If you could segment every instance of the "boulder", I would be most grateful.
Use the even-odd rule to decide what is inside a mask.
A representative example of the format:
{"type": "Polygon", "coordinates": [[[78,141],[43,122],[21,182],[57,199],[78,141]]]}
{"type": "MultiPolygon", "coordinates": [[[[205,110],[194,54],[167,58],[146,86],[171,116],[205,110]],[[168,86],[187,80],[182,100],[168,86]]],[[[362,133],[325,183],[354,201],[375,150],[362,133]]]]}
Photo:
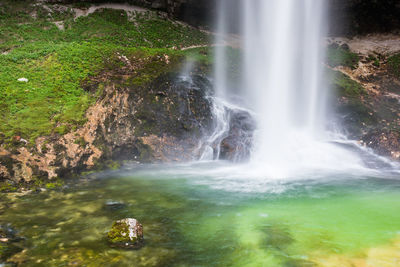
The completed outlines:
{"type": "Polygon", "coordinates": [[[114,222],[111,229],[108,233],[108,240],[111,246],[115,247],[126,248],[140,248],[143,244],[144,239],[143,236],[143,226],[135,219],[131,218],[127,218],[114,222]]]}
{"type": "Polygon", "coordinates": [[[245,161],[249,159],[253,143],[253,135],[256,127],[256,123],[254,119],[251,114],[246,111],[240,110],[231,110],[229,116],[230,118],[229,123],[230,127],[227,136],[222,140],[220,150],[220,159],[229,160],[235,162],[241,162],[245,161]]]}

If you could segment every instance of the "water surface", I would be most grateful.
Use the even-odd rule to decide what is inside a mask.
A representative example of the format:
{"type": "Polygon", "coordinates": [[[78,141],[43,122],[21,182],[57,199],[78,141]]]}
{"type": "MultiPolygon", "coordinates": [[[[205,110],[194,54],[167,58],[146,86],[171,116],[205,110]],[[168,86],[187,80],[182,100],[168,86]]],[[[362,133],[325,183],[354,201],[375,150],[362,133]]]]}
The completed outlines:
{"type": "Polygon", "coordinates": [[[268,180],[252,177],[246,178],[244,173],[237,172],[231,178],[223,175],[230,167],[220,163],[202,163],[193,165],[132,166],[119,171],[102,173],[91,179],[70,184],[67,188],[18,197],[0,217],[0,221],[11,223],[26,238],[25,245],[27,250],[14,256],[14,260],[23,262],[23,266],[380,266],[400,266],[400,181],[394,176],[361,176],[341,174],[320,175],[287,180],[268,180]],[[137,218],[144,226],[146,246],[139,250],[126,250],[109,248],[105,237],[114,220],[128,217],[137,218]]]}

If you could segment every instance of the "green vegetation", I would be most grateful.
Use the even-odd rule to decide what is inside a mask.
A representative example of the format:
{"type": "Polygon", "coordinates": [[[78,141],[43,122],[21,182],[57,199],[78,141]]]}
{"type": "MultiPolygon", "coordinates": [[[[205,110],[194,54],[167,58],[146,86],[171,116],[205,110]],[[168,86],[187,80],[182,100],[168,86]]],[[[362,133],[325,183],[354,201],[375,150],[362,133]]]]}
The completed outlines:
{"type": "Polygon", "coordinates": [[[330,79],[331,83],[339,96],[352,97],[357,97],[366,93],[365,90],[362,85],[358,83],[359,82],[353,80],[348,76],[338,71],[333,71],[328,69],[327,71],[327,75],[330,79]]]}
{"type": "Polygon", "coordinates": [[[353,69],[357,68],[357,65],[359,61],[359,57],[358,55],[340,47],[330,46],[327,50],[327,62],[329,66],[334,67],[341,66],[345,66],[349,67],[353,69]]]}
{"type": "Polygon", "coordinates": [[[17,187],[7,182],[5,182],[0,184],[0,193],[10,192],[14,192],[17,191],[17,187]]]}
{"type": "Polygon", "coordinates": [[[46,183],[45,185],[46,189],[54,189],[62,187],[65,184],[60,180],[55,181],[57,182],[46,183]]]}
{"type": "Polygon", "coordinates": [[[34,182],[26,186],[31,189],[43,188],[50,189],[56,189],[61,187],[65,185],[64,184],[63,180],[59,179],[53,180],[45,180],[39,179],[36,177],[32,177],[35,178],[34,181],[34,182]]]}
{"type": "Polygon", "coordinates": [[[380,62],[378,57],[374,55],[370,54],[372,55],[368,55],[367,59],[370,63],[372,61],[374,66],[376,67],[380,67],[380,62]]]}
{"type": "MultiPolygon", "coordinates": [[[[123,55],[140,61],[142,57],[171,54],[193,54],[206,60],[200,51],[177,51],[170,48],[175,47],[206,44],[208,40],[207,35],[193,28],[160,18],[149,12],[130,14],[120,10],[99,10],[86,17],[81,17],[75,20],[71,10],[57,11],[48,5],[53,11],[49,11],[39,5],[32,5],[32,1],[6,1],[0,8],[0,111],[2,115],[0,119],[0,133],[4,133],[4,143],[11,143],[13,136],[20,136],[28,141],[32,145],[37,137],[54,133],[63,134],[85,123],[85,113],[88,107],[93,104],[96,98],[96,92],[88,92],[82,89],[91,79],[106,69],[126,64],[118,56],[123,55]],[[59,30],[53,21],[63,21],[65,30],[59,30]],[[25,77],[28,81],[17,81],[25,77]]],[[[143,72],[136,82],[141,83],[149,81],[157,69],[155,65],[150,72],[143,72]]]]}
{"type": "MultiPolygon", "coordinates": [[[[114,243],[118,243],[129,242],[131,241],[129,237],[129,228],[127,224],[118,222],[114,222],[114,223],[111,229],[108,233],[108,236],[109,242],[114,243]]],[[[135,236],[133,242],[135,242],[136,241],[136,237],[135,236]]]]}
{"type": "Polygon", "coordinates": [[[111,160],[108,160],[104,163],[107,168],[108,169],[112,170],[116,170],[120,168],[121,166],[121,164],[119,162],[111,160]]]}
{"type": "Polygon", "coordinates": [[[400,78],[400,54],[396,54],[388,58],[388,67],[390,72],[398,78],[400,78]]]}

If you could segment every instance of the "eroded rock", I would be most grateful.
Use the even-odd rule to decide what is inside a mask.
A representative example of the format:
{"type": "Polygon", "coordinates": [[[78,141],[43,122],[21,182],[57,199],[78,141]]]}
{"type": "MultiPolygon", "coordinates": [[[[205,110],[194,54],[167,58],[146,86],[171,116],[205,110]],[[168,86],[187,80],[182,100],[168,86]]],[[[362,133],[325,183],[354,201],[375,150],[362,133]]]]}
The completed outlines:
{"type": "Polygon", "coordinates": [[[230,119],[229,123],[230,127],[227,138],[223,139],[221,143],[220,158],[229,160],[237,162],[242,161],[249,159],[253,143],[253,136],[256,125],[254,118],[248,112],[241,110],[231,110],[229,115],[230,119]]]}

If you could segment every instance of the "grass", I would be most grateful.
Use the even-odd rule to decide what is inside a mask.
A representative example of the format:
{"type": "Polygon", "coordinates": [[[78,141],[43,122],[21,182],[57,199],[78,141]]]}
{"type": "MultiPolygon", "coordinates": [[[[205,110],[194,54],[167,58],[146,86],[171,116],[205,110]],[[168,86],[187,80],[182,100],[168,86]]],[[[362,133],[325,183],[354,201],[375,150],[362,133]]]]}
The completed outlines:
{"type": "Polygon", "coordinates": [[[359,60],[359,56],[356,54],[340,47],[330,46],[327,50],[327,62],[329,66],[334,67],[341,66],[345,66],[349,67],[353,69],[357,68],[357,67],[359,60]]]}
{"type": "Polygon", "coordinates": [[[400,54],[396,54],[388,58],[388,66],[389,70],[392,74],[398,78],[400,78],[400,54]]]}
{"type": "Polygon", "coordinates": [[[20,136],[33,144],[37,137],[56,133],[63,134],[85,123],[85,111],[96,101],[96,95],[83,90],[83,84],[107,68],[115,66],[117,54],[151,56],[157,54],[191,54],[206,62],[208,57],[202,54],[200,49],[182,52],[170,48],[208,43],[208,36],[196,29],[154,16],[152,13],[141,13],[131,17],[122,10],[100,10],[86,17],[81,17],[75,21],[71,11],[50,13],[40,6],[34,6],[28,1],[6,1],[0,8],[0,111],[2,115],[0,119],[0,132],[5,143],[11,143],[13,136],[20,136]],[[52,21],[64,20],[65,30],[59,30],[52,21]],[[19,82],[19,78],[26,78],[29,82],[19,82]],[[36,18],[32,17],[35,12],[36,18]]]}

